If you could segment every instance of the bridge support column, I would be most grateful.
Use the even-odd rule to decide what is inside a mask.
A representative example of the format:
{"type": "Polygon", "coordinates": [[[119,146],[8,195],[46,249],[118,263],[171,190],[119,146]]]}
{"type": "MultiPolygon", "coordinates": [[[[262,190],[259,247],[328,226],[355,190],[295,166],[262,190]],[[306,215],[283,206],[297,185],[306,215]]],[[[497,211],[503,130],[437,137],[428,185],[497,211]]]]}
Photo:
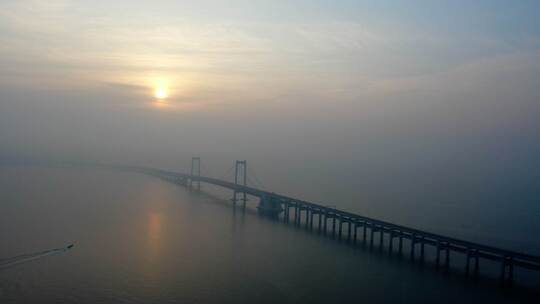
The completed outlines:
{"type": "Polygon", "coordinates": [[[309,227],[310,228],[308,229],[313,230],[313,221],[315,213],[315,210],[311,209],[310,210],[309,215],[310,213],[309,224],[310,222],[309,227]]]}
{"type": "Polygon", "coordinates": [[[321,210],[319,210],[319,221],[317,226],[317,230],[320,234],[322,230],[321,224],[322,226],[322,217],[323,215],[321,210]]]}
{"type": "Polygon", "coordinates": [[[342,228],[344,221],[343,223],[343,219],[344,218],[340,217],[339,222],[338,240],[341,241],[342,239],[342,228]]]}
{"type": "Polygon", "coordinates": [[[348,221],[347,224],[348,224],[347,237],[347,243],[350,243],[351,241],[351,221],[348,221]]]}
{"type": "Polygon", "coordinates": [[[336,233],[336,214],[334,214],[332,218],[332,237],[334,240],[336,233]]]}
{"type": "Polygon", "coordinates": [[[399,236],[398,251],[400,256],[402,256],[403,250],[403,232],[401,231],[399,231],[399,236]]]}
{"type": "Polygon", "coordinates": [[[470,260],[474,258],[473,278],[477,278],[479,270],[479,262],[478,249],[473,250],[469,248],[467,248],[467,252],[466,253],[467,257],[465,269],[466,274],[467,278],[470,274],[470,260]]]}
{"type": "Polygon", "coordinates": [[[425,247],[425,238],[423,235],[420,240],[420,261],[422,265],[424,263],[425,247]]]}
{"type": "Polygon", "coordinates": [[[380,236],[379,241],[379,249],[381,252],[383,248],[384,238],[384,227],[382,226],[380,226],[380,230],[379,232],[380,236]]]}
{"type": "Polygon", "coordinates": [[[325,237],[328,233],[327,232],[328,213],[326,211],[324,214],[324,224],[323,229],[325,237]]]}
{"type": "Polygon", "coordinates": [[[500,284],[503,285],[505,281],[506,265],[506,258],[507,257],[503,256],[501,258],[501,263],[500,280],[500,284]]]}
{"type": "Polygon", "coordinates": [[[172,178],[174,183],[176,183],[178,185],[184,186],[188,186],[188,179],[182,177],[178,177],[176,178],[172,178]]]}
{"type": "Polygon", "coordinates": [[[508,282],[508,284],[511,286],[513,283],[513,277],[514,273],[513,268],[514,266],[513,259],[511,256],[509,259],[508,282]]]}
{"type": "Polygon", "coordinates": [[[479,273],[479,256],[478,249],[476,249],[474,255],[475,264],[474,269],[474,277],[477,278],[479,273]]]}
{"type": "Polygon", "coordinates": [[[288,208],[288,215],[287,222],[290,223],[294,223],[295,217],[295,206],[293,204],[289,203],[288,208]]]}
{"type": "Polygon", "coordinates": [[[284,202],[284,210],[283,217],[284,223],[288,223],[289,219],[289,204],[288,202],[284,202]]]}
{"type": "Polygon", "coordinates": [[[355,220],[354,225],[353,240],[353,244],[356,245],[357,243],[358,226],[358,222],[356,221],[355,220]]]}
{"type": "Polygon", "coordinates": [[[411,236],[411,248],[410,255],[411,261],[413,261],[414,263],[415,253],[415,248],[416,236],[417,235],[413,234],[411,236]]]}
{"type": "Polygon", "coordinates": [[[500,282],[501,286],[502,286],[506,285],[511,286],[513,282],[513,265],[514,267],[513,257],[502,256],[501,261],[501,267],[500,282]],[[507,280],[506,278],[506,273],[508,276],[507,280]]]}
{"type": "Polygon", "coordinates": [[[309,207],[306,207],[305,210],[305,228],[308,229],[309,227],[310,210],[309,207]]]}
{"type": "Polygon", "coordinates": [[[370,248],[373,248],[374,242],[374,238],[375,226],[376,225],[372,224],[370,226],[371,230],[370,228],[370,248]]]}
{"type": "Polygon", "coordinates": [[[197,190],[200,190],[201,186],[200,185],[200,180],[197,178],[200,178],[201,172],[201,161],[200,157],[192,157],[190,175],[189,184],[189,188],[192,189],[193,187],[194,182],[194,178],[197,179],[196,183],[197,187],[197,190]]]}
{"type": "Polygon", "coordinates": [[[295,226],[298,226],[300,221],[300,214],[301,210],[299,205],[300,204],[296,203],[295,208],[295,226]]]}
{"type": "Polygon", "coordinates": [[[368,223],[364,221],[363,224],[363,239],[362,239],[364,246],[367,240],[367,227],[368,223]]]}
{"type": "Polygon", "coordinates": [[[286,206],[286,223],[288,224],[290,222],[291,210],[292,207],[289,201],[288,203],[287,201],[286,206]]]}
{"type": "Polygon", "coordinates": [[[438,239],[436,242],[436,269],[438,269],[440,265],[440,253],[441,249],[440,242],[438,239]]]}
{"type": "Polygon", "coordinates": [[[445,271],[448,272],[450,267],[450,243],[447,242],[445,246],[445,253],[446,251],[445,258],[445,271]]]}
{"type": "Polygon", "coordinates": [[[393,244],[394,234],[394,230],[390,230],[389,235],[389,255],[391,255],[393,251],[393,244]]]}
{"type": "Polygon", "coordinates": [[[465,272],[467,277],[469,276],[470,272],[470,265],[471,253],[470,248],[467,248],[466,253],[466,259],[465,272]]]}

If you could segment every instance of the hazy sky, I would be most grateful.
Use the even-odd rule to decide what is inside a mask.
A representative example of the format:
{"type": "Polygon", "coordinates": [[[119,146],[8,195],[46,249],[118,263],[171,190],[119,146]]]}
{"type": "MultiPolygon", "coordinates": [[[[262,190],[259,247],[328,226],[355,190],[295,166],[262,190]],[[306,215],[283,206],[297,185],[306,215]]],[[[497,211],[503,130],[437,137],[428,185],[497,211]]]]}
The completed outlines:
{"type": "MultiPolygon", "coordinates": [[[[202,155],[208,165],[223,171],[234,159],[247,158],[265,171],[270,184],[282,189],[300,180],[355,189],[358,184],[389,182],[395,176],[411,181],[415,186],[450,182],[463,189],[492,180],[490,187],[505,185],[517,194],[516,186],[533,190],[538,170],[540,115],[540,1],[269,1],[110,1],[0,1],[0,155],[7,157],[24,156],[98,160],[182,168],[192,155],[202,155]],[[155,100],[155,89],[167,89],[168,99],[155,100]],[[344,185],[339,179],[356,175],[344,185]]],[[[318,186],[313,195],[334,195],[318,186]]]]}
{"type": "Polygon", "coordinates": [[[445,95],[477,87],[478,92],[495,81],[496,74],[513,72],[533,76],[538,59],[540,24],[537,1],[343,1],[52,1],[8,1],[0,3],[1,65],[1,85],[24,90],[55,90],[75,92],[91,91],[104,99],[116,99],[111,92],[149,97],[156,86],[163,85],[169,87],[171,97],[168,103],[184,108],[211,106],[218,107],[232,103],[276,103],[288,97],[325,99],[328,103],[346,99],[358,103],[371,103],[370,99],[414,91],[425,93],[444,90],[445,95]]]}

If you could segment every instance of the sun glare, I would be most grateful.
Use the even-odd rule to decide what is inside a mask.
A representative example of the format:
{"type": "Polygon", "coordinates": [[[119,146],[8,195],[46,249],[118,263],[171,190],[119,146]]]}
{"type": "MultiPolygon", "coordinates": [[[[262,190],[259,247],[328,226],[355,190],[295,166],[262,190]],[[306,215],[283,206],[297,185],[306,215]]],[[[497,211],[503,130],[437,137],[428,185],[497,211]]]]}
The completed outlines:
{"type": "Polygon", "coordinates": [[[168,93],[166,88],[162,87],[159,87],[158,89],[157,87],[154,93],[154,96],[159,99],[164,99],[168,97],[168,93]]]}

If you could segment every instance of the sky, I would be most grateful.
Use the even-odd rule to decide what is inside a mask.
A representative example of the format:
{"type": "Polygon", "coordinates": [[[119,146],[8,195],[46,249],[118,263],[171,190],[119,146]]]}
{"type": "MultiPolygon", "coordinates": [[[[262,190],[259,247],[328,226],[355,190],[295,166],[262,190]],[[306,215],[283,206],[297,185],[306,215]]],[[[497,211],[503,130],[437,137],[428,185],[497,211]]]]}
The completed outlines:
{"type": "Polygon", "coordinates": [[[272,188],[307,198],[349,200],[357,189],[388,189],[365,195],[375,202],[397,198],[451,200],[448,193],[464,193],[470,200],[520,197],[532,201],[538,191],[540,102],[540,1],[282,1],[278,0],[220,1],[130,1],[4,0],[0,2],[0,157],[7,159],[22,157],[97,161],[149,165],[186,171],[192,155],[202,156],[210,175],[218,177],[236,159],[248,159],[272,188]],[[156,99],[156,89],[166,93],[165,99],[156,99]]]}

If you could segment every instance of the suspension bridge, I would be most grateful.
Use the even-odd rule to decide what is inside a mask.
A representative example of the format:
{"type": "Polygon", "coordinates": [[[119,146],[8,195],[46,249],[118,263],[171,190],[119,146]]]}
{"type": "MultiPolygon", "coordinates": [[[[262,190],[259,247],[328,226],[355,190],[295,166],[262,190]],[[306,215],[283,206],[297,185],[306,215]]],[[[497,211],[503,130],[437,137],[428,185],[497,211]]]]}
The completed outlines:
{"type": "Polygon", "coordinates": [[[258,198],[257,210],[263,215],[313,231],[353,245],[361,244],[370,248],[376,247],[380,250],[386,248],[389,254],[397,254],[401,256],[409,256],[411,261],[423,264],[426,260],[426,251],[430,249],[432,262],[437,269],[441,268],[448,273],[451,263],[451,257],[463,263],[463,271],[466,276],[475,278],[479,276],[481,259],[499,265],[499,277],[501,285],[510,286],[514,280],[514,268],[518,267],[533,271],[540,271],[540,257],[450,237],[392,223],[372,218],[303,200],[248,186],[248,170],[246,161],[236,161],[234,167],[234,177],[233,182],[201,175],[201,161],[200,157],[193,157],[191,163],[191,169],[189,174],[144,167],[122,166],[112,166],[117,169],[132,171],[153,176],[200,192],[202,182],[232,190],[232,201],[235,208],[239,204],[246,209],[247,195],[258,198]]]}

